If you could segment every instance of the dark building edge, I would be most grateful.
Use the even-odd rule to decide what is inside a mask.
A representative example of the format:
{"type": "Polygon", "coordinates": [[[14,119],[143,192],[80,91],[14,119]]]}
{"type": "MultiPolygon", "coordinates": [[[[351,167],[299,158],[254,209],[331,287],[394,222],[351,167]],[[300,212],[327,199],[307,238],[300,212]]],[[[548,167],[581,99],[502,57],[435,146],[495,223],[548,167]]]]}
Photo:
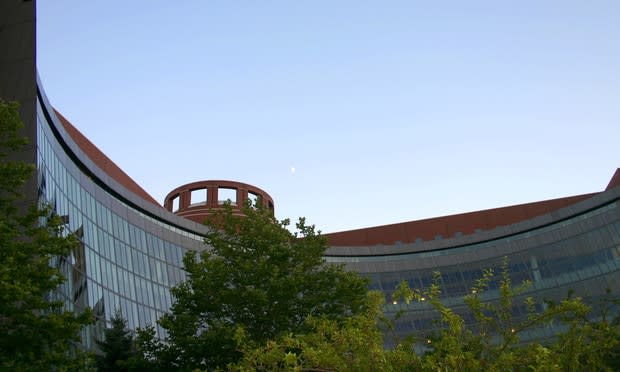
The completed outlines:
{"type": "MultiPolygon", "coordinates": [[[[36,23],[36,1],[0,1],[0,64],[0,99],[7,101],[17,101],[20,105],[20,116],[25,126],[22,133],[25,137],[31,139],[26,147],[20,153],[11,154],[13,160],[24,161],[31,164],[36,164],[36,141],[32,140],[36,137],[36,23]]],[[[24,202],[25,206],[32,203],[36,200],[36,178],[32,177],[24,187],[24,192],[27,198],[24,202]]]]}

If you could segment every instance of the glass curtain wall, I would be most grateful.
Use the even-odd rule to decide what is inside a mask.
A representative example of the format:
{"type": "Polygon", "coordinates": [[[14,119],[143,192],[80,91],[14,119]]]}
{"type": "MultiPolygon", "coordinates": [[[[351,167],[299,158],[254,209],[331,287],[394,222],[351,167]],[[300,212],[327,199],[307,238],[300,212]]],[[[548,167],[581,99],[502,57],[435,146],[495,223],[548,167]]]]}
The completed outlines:
{"type": "MultiPolygon", "coordinates": [[[[422,302],[407,304],[392,300],[392,294],[400,281],[407,281],[411,288],[429,288],[435,271],[440,271],[441,296],[445,304],[449,305],[469,323],[474,321],[462,300],[463,296],[469,294],[475,280],[481,278],[485,269],[493,269],[495,275],[483,300],[497,300],[499,293],[500,276],[503,260],[507,260],[511,281],[515,286],[527,280],[532,284],[522,297],[532,296],[541,302],[546,299],[557,301],[567,296],[569,291],[595,305],[602,297],[620,298],[620,208],[617,199],[606,204],[567,219],[525,232],[484,242],[424,251],[424,243],[412,244],[410,253],[389,255],[345,256],[335,256],[327,257],[328,262],[345,263],[349,269],[360,272],[371,280],[371,289],[382,291],[386,297],[386,311],[389,317],[403,312],[396,324],[395,337],[400,338],[413,334],[423,335],[438,326],[434,321],[438,316],[429,305],[422,302]]],[[[522,301],[514,301],[513,314],[515,321],[526,320],[526,309],[522,301]]],[[[527,337],[550,337],[559,330],[552,327],[538,330],[527,337]]]]}
{"type": "MultiPolygon", "coordinates": [[[[128,326],[133,329],[155,324],[156,320],[171,307],[170,288],[183,279],[182,258],[188,249],[197,250],[204,249],[201,235],[181,230],[173,225],[149,216],[114,197],[95,183],[90,176],[82,171],[63,149],[51,128],[54,124],[46,120],[45,109],[39,99],[37,106],[37,160],[39,201],[50,204],[54,213],[62,217],[65,223],[65,234],[75,234],[82,244],[68,256],[56,259],[53,263],[65,273],[67,280],[56,295],[63,299],[67,307],[77,311],[87,306],[93,309],[97,320],[96,325],[84,331],[83,343],[89,348],[93,347],[95,338],[100,338],[105,325],[117,308],[128,321],[128,326]]],[[[156,327],[159,335],[163,335],[162,329],[156,327]]]]}

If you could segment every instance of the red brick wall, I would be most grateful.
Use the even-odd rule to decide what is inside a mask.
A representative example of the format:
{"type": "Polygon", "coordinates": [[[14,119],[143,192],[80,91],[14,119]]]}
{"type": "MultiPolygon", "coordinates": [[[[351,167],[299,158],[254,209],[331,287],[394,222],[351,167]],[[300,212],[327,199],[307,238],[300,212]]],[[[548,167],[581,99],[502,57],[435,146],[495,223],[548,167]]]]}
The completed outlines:
{"type": "Polygon", "coordinates": [[[489,230],[499,226],[508,225],[542,215],[589,198],[596,194],[585,194],[576,196],[505,207],[453,215],[368,228],[325,234],[331,246],[370,246],[378,244],[390,245],[398,241],[405,243],[413,242],[418,238],[425,240],[432,240],[439,234],[446,238],[455,236],[456,232],[460,232],[464,235],[474,233],[476,229],[489,230]]]}
{"type": "Polygon", "coordinates": [[[161,207],[159,203],[135,182],[110,159],[80,132],[63,116],[59,112],[55,111],[56,115],[61,122],[64,128],[85,154],[101,169],[120,184],[145,200],[161,207]]]}

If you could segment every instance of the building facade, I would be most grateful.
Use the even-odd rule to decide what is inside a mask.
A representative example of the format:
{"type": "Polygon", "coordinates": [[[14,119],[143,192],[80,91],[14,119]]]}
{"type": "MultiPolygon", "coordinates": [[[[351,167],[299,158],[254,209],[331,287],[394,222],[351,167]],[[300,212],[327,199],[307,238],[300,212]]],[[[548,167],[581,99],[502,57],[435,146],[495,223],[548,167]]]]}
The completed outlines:
{"type": "MultiPolygon", "coordinates": [[[[532,297],[539,301],[537,310],[542,310],[544,300],[560,301],[570,293],[586,298],[589,304],[597,305],[601,300],[618,298],[620,292],[620,171],[616,171],[614,177],[604,192],[453,216],[339,233],[328,235],[332,244],[326,255],[327,262],[343,263],[350,269],[370,278],[370,288],[384,292],[387,300],[386,315],[395,319],[397,313],[403,314],[396,323],[394,335],[397,340],[412,334],[423,335],[437,326],[433,320],[439,316],[428,303],[420,302],[408,304],[392,300],[391,295],[400,281],[406,281],[411,288],[429,288],[435,271],[440,272],[441,298],[469,323],[475,322],[463,301],[463,296],[470,294],[475,280],[480,279],[485,269],[493,269],[495,275],[482,299],[487,302],[499,299],[499,285],[503,264],[507,263],[511,281],[515,286],[528,280],[531,284],[519,298],[532,297]],[[431,239],[416,238],[416,234],[431,234],[431,239]],[[487,229],[474,228],[473,221],[487,229]],[[452,229],[453,234],[441,236],[452,229]],[[474,229],[468,233],[462,233],[468,228],[474,229]]],[[[521,336],[525,339],[550,337],[559,330],[554,325],[521,336]]],[[[526,305],[521,301],[515,301],[512,314],[516,323],[527,318],[526,305]]]]}
{"type": "MultiPolygon", "coordinates": [[[[15,1],[0,2],[0,46],[9,53],[0,55],[0,98],[19,101],[30,145],[18,158],[37,164],[37,177],[26,187],[30,199],[49,203],[66,222],[66,231],[79,237],[82,245],[68,257],[58,258],[53,264],[61,268],[69,278],[58,293],[70,309],[93,308],[98,320],[96,325],[84,331],[84,344],[91,348],[116,309],[120,310],[132,329],[154,323],[171,305],[170,288],[183,279],[182,258],[186,252],[208,249],[201,240],[206,228],[199,222],[207,208],[218,206],[227,190],[237,204],[258,197],[273,209],[274,201],[266,192],[252,185],[229,181],[205,181],[181,186],[170,193],[161,206],[50,105],[36,72],[35,23],[35,1],[15,1]]],[[[326,262],[343,264],[370,279],[370,288],[384,292],[387,300],[386,312],[391,315],[404,311],[396,326],[395,337],[425,332],[434,327],[432,320],[436,316],[426,303],[405,304],[391,301],[391,295],[399,281],[406,280],[412,288],[428,288],[434,271],[440,271],[443,298],[470,321],[461,299],[486,268],[498,269],[506,257],[514,284],[527,279],[533,283],[525,294],[541,299],[561,299],[570,291],[595,300],[609,292],[617,298],[620,294],[620,172],[616,172],[605,191],[553,200],[392,225],[327,234],[331,246],[325,256],[326,262]]],[[[493,280],[485,299],[497,298],[498,280],[493,280]]],[[[517,319],[526,315],[524,306],[515,306],[513,312],[517,319]]],[[[543,328],[530,336],[551,334],[556,330],[543,328]]]]}

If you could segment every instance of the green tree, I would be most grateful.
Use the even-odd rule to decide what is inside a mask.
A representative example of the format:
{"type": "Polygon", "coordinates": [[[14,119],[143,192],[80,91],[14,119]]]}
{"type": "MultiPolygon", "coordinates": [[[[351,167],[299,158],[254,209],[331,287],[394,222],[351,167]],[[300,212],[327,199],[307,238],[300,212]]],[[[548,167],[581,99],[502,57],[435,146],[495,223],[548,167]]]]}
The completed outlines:
{"type": "Polygon", "coordinates": [[[366,311],[339,321],[322,317],[309,317],[306,321],[307,326],[304,332],[294,334],[290,333],[253,349],[252,343],[245,340],[244,333],[240,331],[237,339],[244,356],[240,362],[234,365],[229,365],[229,369],[235,371],[288,371],[292,370],[323,371],[396,371],[419,370],[421,366],[420,358],[408,348],[398,347],[393,350],[385,350],[383,333],[377,322],[383,317],[382,307],[384,302],[383,293],[372,291],[368,293],[366,311]]]}
{"type": "MultiPolygon", "coordinates": [[[[565,344],[578,344],[585,347],[576,337],[578,333],[561,335],[562,344],[542,340],[530,340],[526,343],[521,343],[520,336],[524,333],[542,328],[551,322],[564,323],[576,330],[581,322],[588,318],[591,309],[579,297],[569,297],[557,303],[546,302],[542,309],[537,311],[536,302],[532,297],[523,297],[530,284],[526,282],[514,287],[509,276],[507,260],[505,260],[499,278],[499,297],[497,301],[482,301],[495,274],[491,268],[485,271],[483,277],[477,280],[468,295],[463,298],[476,321],[472,324],[467,324],[461,316],[441,302],[440,274],[436,272],[431,288],[420,290],[411,290],[406,282],[401,282],[393,297],[397,299],[404,298],[406,302],[421,301],[435,309],[439,315],[440,330],[436,334],[428,335],[424,345],[427,351],[422,360],[423,370],[486,371],[529,370],[545,371],[568,370],[600,370],[601,364],[587,363],[583,364],[584,368],[572,368],[580,365],[570,363],[570,359],[574,357],[574,353],[566,353],[565,344]],[[527,318],[518,321],[513,318],[513,304],[521,300],[527,309],[527,318]]],[[[598,353],[602,351],[595,343],[590,343],[592,353],[598,353]]],[[[592,360],[601,358],[591,355],[592,360]]]]}
{"type": "Polygon", "coordinates": [[[117,309],[111,320],[112,326],[104,331],[104,340],[96,341],[102,354],[96,356],[96,364],[97,370],[101,372],[124,371],[129,371],[130,367],[128,361],[133,357],[135,353],[133,333],[127,327],[127,322],[122,316],[121,312],[117,309]]]}
{"type": "Polygon", "coordinates": [[[476,281],[464,300],[476,321],[472,324],[466,324],[464,319],[441,301],[440,273],[436,273],[431,288],[412,290],[405,281],[399,285],[395,294],[395,299],[404,298],[407,302],[416,301],[437,311],[440,330],[417,341],[418,350],[427,350],[420,357],[414,352],[416,344],[412,338],[402,342],[390,351],[383,348],[383,336],[378,325],[385,321],[382,309],[383,299],[381,294],[369,292],[367,311],[340,322],[311,317],[307,319],[308,326],[303,333],[288,334],[259,346],[247,341],[242,331],[238,332],[237,339],[244,356],[240,362],[227,366],[232,371],[290,371],[547,371],[609,371],[618,370],[617,360],[620,341],[618,314],[618,300],[608,300],[600,315],[593,318],[589,307],[579,298],[568,297],[558,303],[546,302],[542,310],[537,311],[534,300],[523,296],[530,285],[526,282],[516,287],[511,284],[506,262],[500,274],[499,298],[495,301],[488,301],[489,282],[497,278],[492,270],[486,270],[482,278],[476,281]],[[529,340],[525,343],[520,340],[520,334],[546,326],[550,322],[565,326],[566,331],[553,340],[529,340]],[[527,319],[516,321],[512,315],[512,306],[523,300],[528,310],[527,319]]]}
{"type": "Polygon", "coordinates": [[[141,346],[151,352],[150,358],[157,360],[169,369],[190,370],[194,368],[214,369],[239,360],[242,356],[234,336],[242,329],[245,338],[257,346],[284,334],[300,331],[307,327],[306,319],[310,316],[338,320],[364,312],[367,281],[340,266],[325,264],[323,257],[327,245],[324,237],[300,217],[295,234],[288,231],[289,220],[277,221],[266,207],[245,205],[243,209],[244,216],[235,215],[229,203],[205,222],[211,228],[204,241],[208,246],[202,253],[189,252],[183,260],[188,279],[171,290],[176,300],[170,312],[160,319],[159,324],[168,331],[168,336],[163,343],[151,342],[141,346]]]}
{"type": "Polygon", "coordinates": [[[87,361],[75,346],[79,341],[79,331],[92,320],[89,310],[79,314],[63,310],[63,302],[53,300],[52,292],[65,280],[60,271],[50,265],[51,258],[66,256],[79,244],[77,238],[63,233],[64,222],[46,207],[38,209],[35,204],[26,210],[17,207],[25,201],[20,189],[32,175],[35,166],[11,159],[11,154],[21,150],[28,141],[18,134],[23,125],[19,116],[17,103],[6,103],[0,99],[0,370],[33,371],[54,370],[79,370],[87,367],[87,361]]]}
{"type": "Polygon", "coordinates": [[[567,331],[560,335],[555,343],[549,347],[553,352],[564,357],[558,359],[556,363],[564,370],[582,370],[615,371],[620,370],[620,325],[619,310],[620,300],[614,299],[608,290],[608,295],[595,306],[601,310],[598,314],[587,313],[564,319],[568,327],[567,331]]]}

